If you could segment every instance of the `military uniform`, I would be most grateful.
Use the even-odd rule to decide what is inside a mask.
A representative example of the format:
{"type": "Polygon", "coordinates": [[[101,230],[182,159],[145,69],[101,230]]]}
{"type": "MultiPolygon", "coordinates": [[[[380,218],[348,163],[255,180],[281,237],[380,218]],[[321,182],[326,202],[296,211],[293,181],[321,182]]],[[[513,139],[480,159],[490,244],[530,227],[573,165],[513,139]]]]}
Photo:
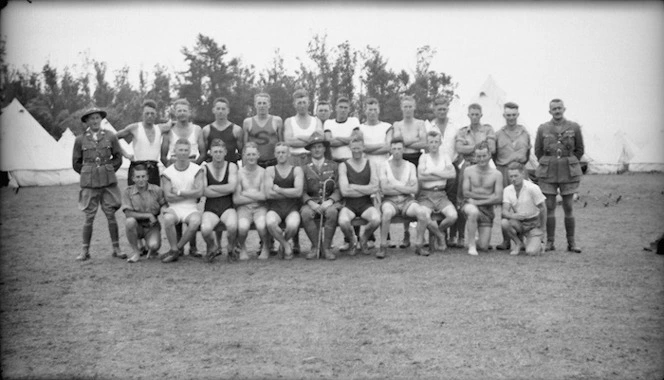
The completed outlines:
{"type": "Polygon", "coordinates": [[[323,250],[329,250],[331,246],[332,241],[337,225],[338,213],[341,207],[341,196],[338,186],[338,164],[331,160],[325,159],[320,168],[316,166],[314,162],[310,161],[302,167],[304,175],[304,183],[302,200],[304,204],[301,209],[302,222],[306,233],[312,243],[312,248],[318,248],[319,224],[313,221],[317,218],[317,214],[307,203],[310,201],[320,204],[324,200],[333,200],[334,204],[325,211],[324,222],[324,235],[323,250]]]}

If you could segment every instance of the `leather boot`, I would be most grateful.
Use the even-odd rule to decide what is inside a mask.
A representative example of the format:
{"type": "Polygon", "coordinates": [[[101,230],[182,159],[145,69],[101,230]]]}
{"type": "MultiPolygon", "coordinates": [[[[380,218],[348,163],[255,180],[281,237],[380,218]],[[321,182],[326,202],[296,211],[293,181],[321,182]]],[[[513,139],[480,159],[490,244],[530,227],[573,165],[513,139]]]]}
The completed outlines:
{"type": "Polygon", "coordinates": [[[568,247],[567,248],[568,252],[581,253],[582,251],[580,248],[576,246],[575,241],[574,233],[575,233],[575,217],[565,217],[564,221],[567,238],[568,247]]]}

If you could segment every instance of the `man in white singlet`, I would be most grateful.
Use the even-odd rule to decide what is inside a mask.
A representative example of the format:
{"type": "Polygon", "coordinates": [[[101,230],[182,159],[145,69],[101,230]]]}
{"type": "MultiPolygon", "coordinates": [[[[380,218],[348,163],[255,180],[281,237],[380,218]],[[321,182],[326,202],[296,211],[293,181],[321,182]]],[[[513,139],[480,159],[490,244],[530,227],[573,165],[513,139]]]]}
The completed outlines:
{"type": "Polygon", "coordinates": [[[189,140],[191,148],[189,160],[195,162],[199,155],[204,155],[205,144],[201,127],[190,122],[191,112],[190,103],[185,99],[178,99],[173,104],[173,108],[175,120],[165,124],[167,126],[162,135],[161,158],[162,163],[167,167],[171,165],[175,160],[175,145],[176,141],[183,138],[189,140]]]}
{"type": "Polygon", "coordinates": [[[292,163],[296,166],[300,166],[306,164],[312,155],[305,148],[308,144],[311,135],[315,132],[323,133],[323,127],[321,122],[318,118],[314,117],[309,114],[309,99],[307,91],[303,89],[297,89],[293,95],[294,104],[297,114],[287,119],[284,125],[284,141],[290,146],[292,163]]]}
{"type": "Polygon", "coordinates": [[[185,245],[196,233],[201,224],[202,213],[197,208],[198,199],[204,195],[204,174],[202,168],[189,160],[191,148],[190,142],[186,139],[178,139],[175,144],[175,153],[176,161],[164,170],[162,177],[162,187],[169,206],[164,212],[164,226],[167,238],[171,249],[161,261],[165,263],[176,261],[180,255],[185,245]],[[178,242],[175,226],[181,222],[187,226],[178,242]]]}
{"type": "Polygon", "coordinates": [[[365,142],[365,153],[368,159],[374,163],[378,169],[386,162],[389,156],[391,137],[390,124],[379,120],[380,110],[380,105],[377,99],[373,98],[368,98],[365,102],[365,111],[366,121],[359,126],[359,129],[365,142]]]}
{"type": "Polygon", "coordinates": [[[354,130],[360,126],[359,120],[355,117],[349,117],[350,109],[350,100],[346,97],[342,97],[337,98],[335,110],[335,118],[327,120],[324,125],[324,129],[326,133],[329,131],[328,139],[330,142],[332,159],[339,164],[352,157],[349,146],[350,140],[354,130]]]}

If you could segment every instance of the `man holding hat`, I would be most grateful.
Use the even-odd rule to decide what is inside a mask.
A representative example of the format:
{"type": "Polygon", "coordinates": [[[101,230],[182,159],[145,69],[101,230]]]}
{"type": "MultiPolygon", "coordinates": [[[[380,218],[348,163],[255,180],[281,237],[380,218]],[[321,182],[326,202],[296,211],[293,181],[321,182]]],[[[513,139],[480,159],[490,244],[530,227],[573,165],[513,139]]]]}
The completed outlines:
{"type": "Polygon", "coordinates": [[[307,235],[312,243],[312,251],[305,257],[310,260],[323,255],[328,261],[336,258],[331,249],[331,244],[337,225],[338,212],[341,207],[341,195],[337,185],[338,181],[338,166],[336,162],[325,158],[325,152],[331,145],[320,132],[315,131],[305,147],[311,154],[311,161],[302,166],[304,174],[303,205],[300,211],[304,228],[307,235]],[[313,221],[318,215],[323,218],[323,229],[322,248],[320,243],[321,233],[319,224],[313,221]]]}
{"type": "Polygon", "coordinates": [[[77,137],[75,141],[72,160],[73,168],[80,176],[79,208],[85,213],[85,222],[83,228],[83,248],[81,254],[75,258],[81,262],[90,258],[89,249],[95,215],[100,205],[107,219],[113,250],[112,256],[125,259],[126,255],[120,251],[118,228],[115,213],[121,206],[121,193],[118,187],[115,173],[120,167],[122,163],[122,155],[120,145],[115,134],[101,129],[101,121],[106,117],[107,113],[99,108],[93,108],[86,111],[81,117],[81,121],[86,124],[87,128],[83,135],[77,137]]]}

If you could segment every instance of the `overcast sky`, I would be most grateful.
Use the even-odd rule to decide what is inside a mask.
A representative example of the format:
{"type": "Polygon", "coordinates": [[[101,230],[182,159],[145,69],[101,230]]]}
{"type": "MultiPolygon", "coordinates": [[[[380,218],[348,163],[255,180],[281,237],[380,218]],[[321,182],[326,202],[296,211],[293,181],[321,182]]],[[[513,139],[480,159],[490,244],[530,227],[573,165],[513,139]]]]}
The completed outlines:
{"type": "Polygon", "coordinates": [[[127,64],[135,81],[141,68],[149,72],[159,62],[172,72],[185,68],[180,48],[194,46],[196,34],[201,33],[226,46],[231,57],[238,56],[261,71],[267,67],[278,47],[290,72],[297,67],[296,57],[305,58],[307,44],[315,34],[327,33],[330,46],[347,40],[357,49],[369,45],[380,48],[392,69],[414,71],[417,47],[429,44],[438,51],[430,68],[450,74],[459,84],[460,99],[454,107],[458,125],[467,123],[462,110],[490,74],[509,97],[521,105],[521,118],[532,130],[548,119],[548,100],[558,96],[566,101],[568,119],[579,121],[589,133],[613,133],[622,128],[638,143],[644,143],[663,128],[664,105],[664,2],[592,3],[584,5],[522,2],[494,5],[483,2],[466,5],[459,3],[366,3],[326,2],[322,4],[303,2],[267,3],[215,2],[78,2],[34,0],[30,3],[11,0],[2,13],[1,33],[7,41],[7,60],[11,65],[39,70],[47,61],[59,68],[81,64],[84,51],[91,58],[109,63],[109,82],[114,71],[127,64]]]}

